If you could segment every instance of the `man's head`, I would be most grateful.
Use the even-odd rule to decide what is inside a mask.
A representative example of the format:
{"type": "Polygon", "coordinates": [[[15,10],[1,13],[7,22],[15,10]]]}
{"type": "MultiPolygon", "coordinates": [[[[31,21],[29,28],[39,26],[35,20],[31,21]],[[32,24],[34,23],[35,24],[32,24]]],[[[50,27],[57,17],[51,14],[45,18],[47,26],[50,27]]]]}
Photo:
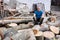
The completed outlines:
{"type": "Polygon", "coordinates": [[[40,7],[37,7],[37,10],[40,11],[41,10],[40,7]]]}

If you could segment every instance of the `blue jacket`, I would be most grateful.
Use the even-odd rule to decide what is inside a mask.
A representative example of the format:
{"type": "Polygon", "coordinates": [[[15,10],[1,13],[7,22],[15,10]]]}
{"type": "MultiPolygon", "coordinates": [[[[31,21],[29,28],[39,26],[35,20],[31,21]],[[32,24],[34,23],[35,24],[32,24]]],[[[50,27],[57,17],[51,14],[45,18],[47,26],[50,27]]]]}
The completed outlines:
{"type": "Polygon", "coordinates": [[[34,12],[36,15],[37,20],[39,17],[40,19],[43,13],[42,11],[35,10],[37,11],[34,12]]]}

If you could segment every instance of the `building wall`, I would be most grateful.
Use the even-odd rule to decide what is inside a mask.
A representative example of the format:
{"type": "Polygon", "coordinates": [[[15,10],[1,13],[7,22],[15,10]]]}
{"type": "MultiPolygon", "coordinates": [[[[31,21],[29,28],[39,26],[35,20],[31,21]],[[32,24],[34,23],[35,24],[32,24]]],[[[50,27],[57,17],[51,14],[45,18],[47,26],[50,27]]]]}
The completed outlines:
{"type": "Polygon", "coordinates": [[[32,9],[32,4],[35,3],[40,3],[40,2],[44,4],[45,6],[45,11],[49,12],[50,11],[51,1],[52,0],[17,0],[22,3],[27,3],[29,8],[30,8],[31,11],[32,9]]]}
{"type": "MultiPolygon", "coordinates": [[[[40,2],[44,4],[45,6],[45,11],[49,12],[51,8],[50,9],[51,4],[51,0],[16,0],[19,2],[23,3],[27,3],[29,5],[27,5],[31,11],[32,9],[33,2],[34,3],[40,3],[40,2]]],[[[5,0],[6,3],[10,2],[8,1],[10,0],[5,0]]]]}

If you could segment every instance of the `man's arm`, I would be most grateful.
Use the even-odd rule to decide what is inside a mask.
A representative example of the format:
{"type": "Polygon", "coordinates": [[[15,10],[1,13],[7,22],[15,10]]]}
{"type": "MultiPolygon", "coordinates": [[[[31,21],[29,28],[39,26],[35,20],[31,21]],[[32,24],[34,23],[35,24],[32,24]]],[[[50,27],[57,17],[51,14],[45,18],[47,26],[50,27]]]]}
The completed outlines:
{"type": "Polygon", "coordinates": [[[44,16],[46,15],[42,14],[42,18],[44,18],[44,16]]]}

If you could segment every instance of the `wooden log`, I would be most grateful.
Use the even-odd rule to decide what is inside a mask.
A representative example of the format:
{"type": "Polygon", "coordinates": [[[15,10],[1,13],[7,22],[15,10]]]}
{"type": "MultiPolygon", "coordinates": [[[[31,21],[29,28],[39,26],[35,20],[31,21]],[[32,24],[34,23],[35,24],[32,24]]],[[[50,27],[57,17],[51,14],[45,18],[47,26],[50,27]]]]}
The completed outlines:
{"type": "Polygon", "coordinates": [[[26,22],[33,21],[33,17],[29,16],[31,17],[9,17],[5,19],[1,20],[0,19],[0,24],[4,24],[11,23],[15,23],[26,22]]]}
{"type": "Polygon", "coordinates": [[[44,32],[40,31],[34,29],[33,31],[35,36],[42,36],[44,34],[42,33],[44,32]]]}
{"type": "Polygon", "coordinates": [[[59,34],[59,27],[51,26],[50,25],[50,29],[53,33],[58,34],[59,34]]]}
{"type": "Polygon", "coordinates": [[[11,27],[14,27],[17,26],[15,27],[19,26],[15,23],[9,23],[11,24],[6,24],[11,27]]]}
{"type": "Polygon", "coordinates": [[[32,27],[28,24],[20,24],[19,27],[20,25],[20,29],[27,29],[32,27]]]}
{"type": "Polygon", "coordinates": [[[42,25],[41,23],[40,30],[43,31],[49,30],[49,25],[47,23],[43,23],[42,25]]]}
{"type": "Polygon", "coordinates": [[[40,25],[35,25],[32,29],[40,30],[40,25]]]}
{"type": "Polygon", "coordinates": [[[6,31],[6,28],[2,27],[1,29],[0,27],[0,32],[1,40],[5,39],[4,38],[4,31],[6,31]]]}
{"type": "Polygon", "coordinates": [[[44,17],[43,23],[46,23],[48,21],[49,17],[44,17]]]}
{"type": "Polygon", "coordinates": [[[34,26],[33,22],[30,22],[26,25],[30,25],[28,26],[33,27],[34,26]]]}
{"type": "Polygon", "coordinates": [[[0,20],[0,24],[4,24],[13,23],[23,23],[21,22],[25,23],[23,22],[29,22],[33,20],[27,19],[29,20],[23,19],[14,19],[12,20],[0,20]]]}
{"type": "Polygon", "coordinates": [[[56,20],[56,16],[51,16],[51,22],[55,22],[56,20]]]}
{"type": "Polygon", "coordinates": [[[56,35],[56,39],[59,40],[60,40],[60,35],[56,35]]]}
{"type": "Polygon", "coordinates": [[[10,23],[12,24],[7,24],[8,29],[10,26],[10,28],[14,28],[15,30],[26,29],[31,28],[33,25],[33,23],[24,24],[20,24],[18,25],[15,23],[10,23]]]}
{"type": "Polygon", "coordinates": [[[32,29],[26,29],[22,30],[19,30],[17,34],[13,35],[12,38],[14,40],[21,40],[19,39],[24,40],[36,40],[34,35],[32,29]]]}
{"type": "Polygon", "coordinates": [[[50,39],[55,37],[54,33],[49,31],[45,31],[43,34],[43,36],[49,39],[50,39]]]}
{"type": "Polygon", "coordinates": [[[59,21],[54,21],[56,22],[47,22],[48,25],[53,26],[59,26],[59,21]]]}
{"type": "Polygon", "coordinates": [[[5,38],[3,39],[5,40],[12,40],[8,37],[7,37],[5,38]]]}
{"type": "Polygon", "coordinates": [[[15,29],[11,28],[8,28],[7,31],[4,32],[4,38],[9,37],[9,38],[15,34],[18,33],[15,29]]]}

